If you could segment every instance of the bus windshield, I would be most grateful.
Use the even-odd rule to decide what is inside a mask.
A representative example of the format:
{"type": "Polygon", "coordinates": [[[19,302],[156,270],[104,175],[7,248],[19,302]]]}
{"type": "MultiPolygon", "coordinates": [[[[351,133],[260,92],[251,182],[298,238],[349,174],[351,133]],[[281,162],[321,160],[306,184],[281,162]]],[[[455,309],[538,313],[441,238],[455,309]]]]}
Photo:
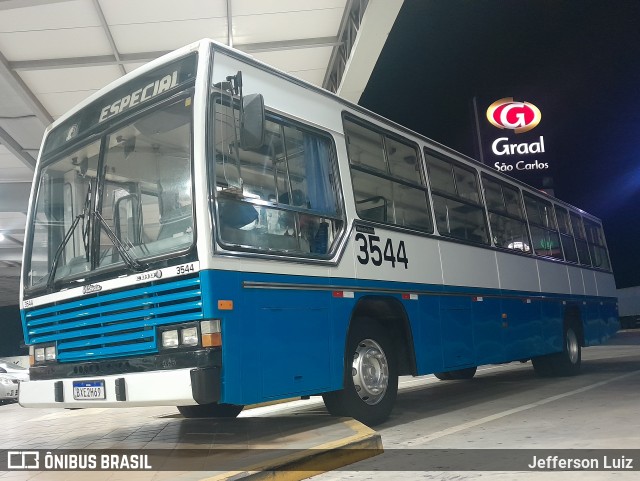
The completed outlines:
{"type": "Polygon", "coordinates": [[[38,186],[34,216],[32,247],[26,282],[26,288],[40,288],[62,279],[85,278],[88,273],[111,266],[131,267],[131,260],[153,259],[188,249],[193,244],[194,234],[191,167],[191,97],[183,98],[136,119],[71,153],[50,162],[44,161],[38,186]]]}

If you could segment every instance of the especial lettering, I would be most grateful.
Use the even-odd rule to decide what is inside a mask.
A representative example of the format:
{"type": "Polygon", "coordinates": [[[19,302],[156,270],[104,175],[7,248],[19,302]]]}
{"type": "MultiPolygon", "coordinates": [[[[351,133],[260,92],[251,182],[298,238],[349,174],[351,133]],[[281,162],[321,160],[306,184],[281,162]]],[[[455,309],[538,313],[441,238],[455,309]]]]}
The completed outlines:
{"type": "Polygon", "coordinates": [[[152,82],[145,86],[134,91],[109,105],[101,109],[101,113],[98,122],[102,122],[124,111],[165,92],[176,86],[178,82],[178,72],[176,69],[174,72],[152,82]]]}

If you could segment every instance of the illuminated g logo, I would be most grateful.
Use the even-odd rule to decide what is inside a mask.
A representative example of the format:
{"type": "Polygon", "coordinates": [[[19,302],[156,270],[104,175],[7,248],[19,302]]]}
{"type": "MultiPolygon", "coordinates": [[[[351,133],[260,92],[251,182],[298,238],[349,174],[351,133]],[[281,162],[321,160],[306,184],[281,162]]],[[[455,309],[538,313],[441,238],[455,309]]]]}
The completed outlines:
{"type": "Polygon", "coordinates": [[[487,110],[486,115],[489,122],[496,127],[502,129],[506,128],[514,130],[515,134],[526,132],[536,127],[541,122],[541,112],[536,106],[528,102],[514,102],[511,97],[498,100],[491,104],[487,110]]]}

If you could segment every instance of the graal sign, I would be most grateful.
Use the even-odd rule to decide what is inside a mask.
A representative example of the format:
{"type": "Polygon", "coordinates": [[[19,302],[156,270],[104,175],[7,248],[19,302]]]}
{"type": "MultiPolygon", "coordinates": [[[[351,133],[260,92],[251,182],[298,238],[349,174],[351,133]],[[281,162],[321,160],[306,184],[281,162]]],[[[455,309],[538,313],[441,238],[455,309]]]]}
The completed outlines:
{"type": "Polygon", "coordinates": [[[498,100],[489,106],[486,113],[486,117],[491,124],[500,129],[511,129],[517,134],[529,131],[536,127],[540,122],[541,118],[541,112],[534,104],[527,102],[516,102],[510,97],[498,100]]]}
{"type": "Polygon", "coordinates": [[[509,174],[539,188],[546,184],[543,178],[551,175],[550,165],[545,138],[541,130],[542,112],[537,102],[511,97],[505,97],[497,100],[493,99],[478,100],[476,105],[477,111],[478,135],[484,163],[498,170],[509,174]]]}

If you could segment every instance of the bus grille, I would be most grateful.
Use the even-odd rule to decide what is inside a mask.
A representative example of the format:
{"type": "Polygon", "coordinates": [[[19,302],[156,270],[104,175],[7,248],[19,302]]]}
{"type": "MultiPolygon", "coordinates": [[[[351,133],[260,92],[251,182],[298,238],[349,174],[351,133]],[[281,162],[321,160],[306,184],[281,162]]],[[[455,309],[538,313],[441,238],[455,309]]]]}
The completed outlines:
{"type": "Polygon", "coordinates": [[[66,301],[27,311],[25,315],[28,344],[43,343],[57,343],[57,359],[62,362],[129,356],[157,352],[156,326],[203,319],[201,287],[199,276],[151,283],[140,288],[95,294],[78,300],[66,301]]]}

